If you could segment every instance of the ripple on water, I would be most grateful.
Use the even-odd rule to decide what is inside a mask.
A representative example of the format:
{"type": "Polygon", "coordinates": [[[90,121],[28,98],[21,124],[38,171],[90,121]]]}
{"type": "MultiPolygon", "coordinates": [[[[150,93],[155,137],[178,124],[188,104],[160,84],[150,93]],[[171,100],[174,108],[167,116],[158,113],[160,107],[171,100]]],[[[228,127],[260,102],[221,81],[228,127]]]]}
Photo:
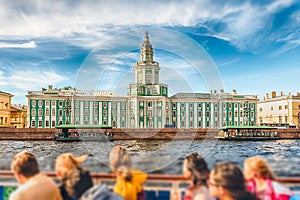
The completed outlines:
{"type": "Polygon", "coordinates": [[[104,142],[100,143],[96,142],[74,143],[63,143],[51,141],[0,141],[0,170],[9,170],[12,157],[17,153],[23,150],[27,150],[34,153],[37,157],[43,171],[53,171],[55,158],[62,153],[71,152],[76,155],[89,154],[93,155],[84,162],[84,166],[94,172],[109,172],[108,161],[109,150],[115,145],[122,145],[129,149],[135,167],[142,169],[157,170],[154,172],[173,174],[177,174],[181,173],[183,160],[186,155],[192,152],[197,152],[203,156],[211,169],[216,163],[227,161],[236,162],[241,168],[245,158],[258,155],[266,159],[276,176],[300,176],[300,140],[259,141],[242,141],[240,142],[204,140],[206,141],[197,140],[192,142],[184,140],[183,141],[143,140],[136,141],[134,140],[128,140],[126,141],[104,142]]]}

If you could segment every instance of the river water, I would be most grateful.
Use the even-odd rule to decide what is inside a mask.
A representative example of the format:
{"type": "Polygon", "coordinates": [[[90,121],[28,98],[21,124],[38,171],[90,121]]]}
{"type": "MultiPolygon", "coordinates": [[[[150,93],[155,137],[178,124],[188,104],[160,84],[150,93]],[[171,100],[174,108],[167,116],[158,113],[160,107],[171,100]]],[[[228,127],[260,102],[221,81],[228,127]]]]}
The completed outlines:
{"type": "Polygon", "coordinates": [[[9,170],[11,161],[13,156],[20,151],[27,150],[35,154],[37,157],[42,171],[53,171],[55,158],[62,153],[70,152],[76,155],[88,154],[90,155],[84,163],[84,167],[88,168],[91,172],[110,172],[108,165],[108,157],[110,149],[115,145],[124,145],[129,151],[135,167],[140,169],[149,173],[178,174],[182,174],[182,163],[185,156],[191,152],[197,152],[205,158],[210,168],[219,162],[226,161],[230,161],[236,163],[242,168],[244,159],[248,157],[259,155],[266,159],[274,173],[278,176],[300,177],[300,140],[255,141],[229,141],[207,140],[128,140],[109,142],[77,142],[67,143],[52,141],[0,141],[0,170],[9,170]]]}

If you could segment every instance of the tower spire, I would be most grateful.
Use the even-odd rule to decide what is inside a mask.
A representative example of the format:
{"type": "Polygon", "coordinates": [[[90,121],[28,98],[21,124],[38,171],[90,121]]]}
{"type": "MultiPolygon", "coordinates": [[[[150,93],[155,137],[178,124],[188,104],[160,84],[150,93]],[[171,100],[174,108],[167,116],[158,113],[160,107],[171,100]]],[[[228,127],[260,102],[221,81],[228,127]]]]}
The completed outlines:
{"type": "Polygon", "coordinates": [[[147,31],[146,30],[145,35],[144,42],[141,48],[141,52],[140,53],[141,57],[141,61],[147,63],[152,63],[153,61],[153,49],[149,39],[149,32],[147,31]]]}

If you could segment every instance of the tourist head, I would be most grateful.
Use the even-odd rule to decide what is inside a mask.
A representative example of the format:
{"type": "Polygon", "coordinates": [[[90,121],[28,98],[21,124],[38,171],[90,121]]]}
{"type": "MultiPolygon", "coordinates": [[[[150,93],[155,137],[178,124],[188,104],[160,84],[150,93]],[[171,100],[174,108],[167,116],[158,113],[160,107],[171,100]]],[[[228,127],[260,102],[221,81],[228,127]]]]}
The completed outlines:
{"type": "Polygon", "coordinates": [[[129,155],[127,150],[123,147],[119,145],[114,147],[113,147],[110,152],[109,159],[110,163],[110,167],[114,170],[118,169],[120,166],[124,166],[131,167],[132,164],[131,159],[129,155]]]}
{"type": "Polygon", "coordinates": [[[40,172],[37,160],[35,156],[33,154],[26,151],[22,151],[14,156],[11,165],[11,169],[15,175],[19,183],[21,184],[25,182],[25,179],[23,178],[29,178],[39,173],[40,172]]]}
{"type": "Polygon", "coordinates": [[[88,155],[83,155],[79,157],[75,157],[70,153],[65,153],[63,154],[62,154],[56,158],[55,165],[56,172],[58,176],[58,177],[63,178],[67,177],[71,170],[75,168],[79,168],[88,155]]]}
{"type": "Polygon", "coordinates": [[[210,193],[211,196],[216,197],[220,199],[226,198],[227,197],[235,199],[255,199],[251,194],[246,191],[246,187],[244,181],[244,177],[242,172],[235,164],[231,163],[220,163],[213,168],[210,174],[209,180],[208,182],[210,193]]]}
{"type": "Polygon", "coordinates": [[[244,164],[244,172],[245,178],[246,180],[250,180],[256,178],[268,178],[272,180],[276,179],[275,178],[273,174],[269,168],[268,165],[265,160],[264,161],[261,157],[255,156],[257,157],[253,157],[245,159],[244,164]]]}
{"type": "Polygon", "coordinates": [[[117,175],[119,175],[121,176],[126,180],[130,181],[131,179],[131,170],[132,164],[131,159],[127,150],[123,147],[119,145],[112,148],[109,155],[110,166],[112,170],[113,171],[117,173],[117,175]]]}
{"type": "Polygon", "coordinates": [[[204,159],[197,153],[195,152],[190,154],[184,159],[183,168],[183,175],[187,178],[189,178],[193,180],[193,183],[194,185],[199,184],[206,184],[207,178],[208,180],[209,170],[207,164],[204,159]]]}

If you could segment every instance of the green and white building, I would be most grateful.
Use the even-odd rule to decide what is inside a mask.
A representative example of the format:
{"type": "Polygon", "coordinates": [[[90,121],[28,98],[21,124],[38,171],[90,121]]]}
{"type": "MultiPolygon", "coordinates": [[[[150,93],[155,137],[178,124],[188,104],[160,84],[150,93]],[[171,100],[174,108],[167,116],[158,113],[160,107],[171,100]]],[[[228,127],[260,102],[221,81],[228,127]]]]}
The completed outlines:
{"type": "Polygon", "coordinates": [[[164,126],[182,128],[217,128],[227,125],[256,125],[257,103],[258,100],[256,95],[238,95],[235,91],[228,93],[213,91],[209,93],[179,93],[170,97],[168,95],[168,84],[160,83],[159,79],[160,67],[158,62],[154,61],[154,54],[152,46],[150,42],[148,32],[146,33],[140,53],[140,61],[135,64],[134,68],[135,78],[135,82],[129,85],[128,96],[125,97],[119,96],[112,91],[80,90],[70,87],[55,89],[51,85],[46,89],[42,89],[42,91],[27,91],[29,121],[28,127],[47,128],[52,128],[60,124],[68,124],[89,125],[102,124],[111,126],[117,128],[164,128],[164,126]]]}

